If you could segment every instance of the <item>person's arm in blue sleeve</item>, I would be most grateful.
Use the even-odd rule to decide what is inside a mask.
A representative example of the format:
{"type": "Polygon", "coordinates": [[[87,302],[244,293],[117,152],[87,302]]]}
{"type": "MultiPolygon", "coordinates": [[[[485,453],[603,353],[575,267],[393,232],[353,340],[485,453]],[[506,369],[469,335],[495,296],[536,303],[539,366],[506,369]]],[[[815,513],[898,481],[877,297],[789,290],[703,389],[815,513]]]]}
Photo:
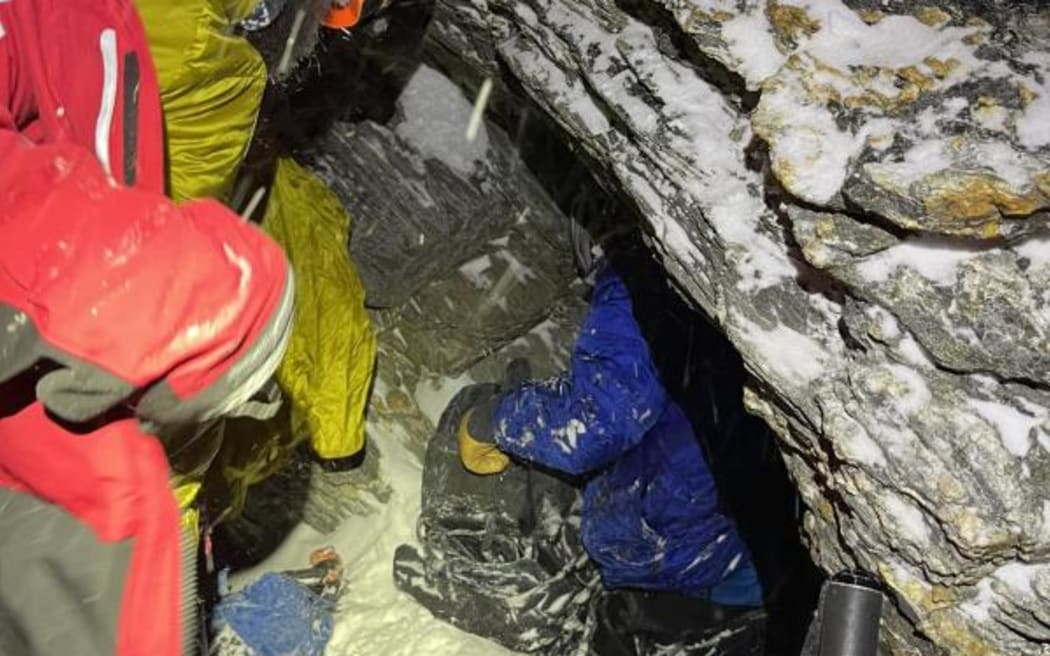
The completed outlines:
{"type": "Polygon", "coordinates": [[[636,445],[660,417],[668,400],[667,393],[659,380],[645,340],[633,316],[628,291],[610,267],[599,274],[589,312],[574,347],[569,370],[548,381],[527,384],[503,395],[494,415],[495,436],[498,447],[511,455],[572,474],[582,474],[605,466],[636,445]]]}

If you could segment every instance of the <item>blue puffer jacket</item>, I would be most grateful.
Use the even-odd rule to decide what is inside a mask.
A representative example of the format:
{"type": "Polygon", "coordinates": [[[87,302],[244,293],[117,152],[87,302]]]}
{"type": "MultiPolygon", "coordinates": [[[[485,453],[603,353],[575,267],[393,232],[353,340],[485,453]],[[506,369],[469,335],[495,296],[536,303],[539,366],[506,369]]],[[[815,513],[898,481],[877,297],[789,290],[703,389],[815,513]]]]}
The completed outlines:
{"type": "Polygon", "coordinates": [[[717,492],[700,446],[682,409],[668,397],[651,359],[647,345],[634,318],[628,290],[608,266],[599,273],[589,313],[577,339],[568,371],[548,381],[528,384],[504,395],[495,414],[497,444],[506,453],[572,474],[593,474],[585,488],[582,533],[587,552],[599,564],[605,585],[670,591],[707,596],[723,604],[760,605],[761,591],[751,560],[731,521],[717,511],[717,492]]]}

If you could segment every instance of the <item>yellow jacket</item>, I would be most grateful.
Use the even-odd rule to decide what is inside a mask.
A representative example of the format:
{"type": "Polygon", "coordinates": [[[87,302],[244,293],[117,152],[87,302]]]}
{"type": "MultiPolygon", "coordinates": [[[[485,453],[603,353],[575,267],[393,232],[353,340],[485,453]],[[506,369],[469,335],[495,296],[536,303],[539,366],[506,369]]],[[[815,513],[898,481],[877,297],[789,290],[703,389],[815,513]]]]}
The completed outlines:
{"type": "MultiPolygon", "coordinates": [[[[375,336],[363,305],[364,289],[348,257],[347,242],[350,218],[335,196],[319,180],[289,159],[279,161],[264,220],[264,228],[283,246],[296,273],[297,311],[291,343],[277,378],[289,399],[290,411],[262,425],[233,420],[165,439],[172,457],[177,495],[182,506],[190,509],[204,481],[210,486],[226,485],[232,509],[239,510],[247,487],[276,470],[296,443],[308,436],[316,453],[328,459],[352,455],[363,447],[364,413],[375,360],[375,336]]],[[[250,11],[254,0],[135,0],[148,36],[159,80],[165,121],[170,195],[177,200],[205,197],[225,198],[230,191],[253,135],[267,76],[261,56],[244,38],[233,35],[232,27],[250,11]]]]}
{"type": "Polygon", "coordinates": [[[136,4],[144,23],[158,77],[165,122],[170,196],[176,200],[206,197],[223,198],[228,193],[250,143],[266,83],[267,73],[261,56],[246,39],[232,34],[232,27],[246,16],[255,0],[137,0],[136,4]]]}

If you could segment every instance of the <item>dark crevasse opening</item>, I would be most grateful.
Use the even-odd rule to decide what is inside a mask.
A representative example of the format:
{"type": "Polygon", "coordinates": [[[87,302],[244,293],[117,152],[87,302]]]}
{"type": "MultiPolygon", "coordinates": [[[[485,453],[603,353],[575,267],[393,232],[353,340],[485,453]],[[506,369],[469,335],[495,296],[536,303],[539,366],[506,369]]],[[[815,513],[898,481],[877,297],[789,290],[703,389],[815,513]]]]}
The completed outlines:
{"type": "MultiPolygon", "coordinates": [[[[486,119],[506,136],[516,156],[561,215],[561,222],[542,224],[542,230],[563,232],[550,240],[565,246],[571,218],[587,229],[595,243],[614,241],[617,266],[631,292],[635,313],[667,389],[686,412],[716,478],[722,508],[733,517],[753,556],[769,602],[765,654],[798,654],[822,580],[801,540],[799,498],[783,464],[772,430],[744,409],[741,396],[748,378],[739,355],[715,323],[677,289],[648,245],[645,221],[635,206],[599,180],[600,163],[590,161],[505,75],[488,104],[486,119]]],[[[398,98],[422,65],[441,71],[460,86],[466,99],[476,98],[482,79],[448,53],[425,48],[424,39],[432,8],[429,2],[396,3],[391,11],[349,33],[322,31],[317,49],[288,77],[271,84],[241,190],[264,185],[276,154],[292,154],[317,169],[320,149],[331,149],[332,130],[353,136],[403,120],[398,98]]],[[[243,566],[258,561],[275,547],[289,527],[276,528],[266,495],[311,485],[304,456],[281,474],[257,488],[250,497],[245,516],[228,534],[230,559],[243,566]]],[[[327,175],[343,176],[346,188],[361,186],[394,192],[403,179],[370,180],[365,166],[355,170],[327,170],[327,175]]],[[[340,193],[360,231],[388,216],[369,216],[369,196],[340,193]]],[[[376,317],[382,330],[389,310],[386,306],[376,317]]],[[[463,175],[468,183],[486,184],[475,176],[463,175]]],[[[492,354],[479,352],[471,365],[492,354]]]]}
{"type": "MultiPolygon", "coordinates": [[[[785,468],[772,430],[760,419],[746,412],[741,397],[748,378],[739,354],[713,321],[679,291],[647,244],[645,220],[631,202],[598,182],[585,155],[572,147],[568,137],[512,86],[507,96],[492,104],[491,118],[513,135],[521,158],[566,215],[586,226],[596,242],[615,240],[620,255],[615,261],[631,292],[635,315],[643,330],[662,380],[676,401],[684,408],[700,439],[717,481],[722,504],[736,522],[755,559],[763,585],[770,599],[767,654],[798,654],[816,602],[823,575],[814,565],[800,537],[801,500],[785,468]]],[[[476,94],[478,81],[469,90],[476,94]]]]}
{"type": "Polygon", "coordinates": [[[617,233],[621,255],[614,259],[631,292],[634,312],[667,389],[690,417],[715,475],[723,508],[736,522],[753,555],[770,603],[766,654],[799,654],[823,576],[813,563],[800,537],[801,501],[783,463],[773,432],[762,420],[748,413],[742,404],[743,388],[748,379],[738,352],[708,316],[681,294],[645,241],[644,221],[627,201],[603,189],[590,173],[589,167],[567,146],[563,135],[533,109],[525,109],[519,120],[519,153],[565,213],[591,228],[600,240],[617,233]]]}

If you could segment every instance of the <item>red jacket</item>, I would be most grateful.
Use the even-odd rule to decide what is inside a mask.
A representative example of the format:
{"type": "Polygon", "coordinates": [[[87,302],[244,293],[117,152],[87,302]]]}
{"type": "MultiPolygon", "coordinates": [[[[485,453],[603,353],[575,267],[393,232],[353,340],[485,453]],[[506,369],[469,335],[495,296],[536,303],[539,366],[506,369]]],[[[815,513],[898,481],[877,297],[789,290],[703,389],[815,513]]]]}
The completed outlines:
{"type": "Polygon", "coordinates": [[[0,508],[0,584],[0,619],[19,626],[1,635],[21,636],[19,645],[0,644],[0,653],[56,653],[176,656],[185,637],[181,628],[178,511],[170,491],[167,459],[159,443],[140,429],[139,419],[167,422],[199,419],[239,403],[272,368],[289,329],[292,281],[283,253],[266,236],[214,201],[175,206],[163,196],[163,145],[158,88],[143,29],[130,0],[0,0],[0,508]],[[63,545],[76,538],[94,555],[72,553],[63,545]]]}
{"type": "Polygon", "coordinates": [[[0,87],[0,129],[16,131],[35,143],[78,145],[95,154],[106,170],[119,182],[158,192],[163,192],[164,150],[158,85],[142,26],[130,0],[11,0],[0,4],[0,87]]]}

